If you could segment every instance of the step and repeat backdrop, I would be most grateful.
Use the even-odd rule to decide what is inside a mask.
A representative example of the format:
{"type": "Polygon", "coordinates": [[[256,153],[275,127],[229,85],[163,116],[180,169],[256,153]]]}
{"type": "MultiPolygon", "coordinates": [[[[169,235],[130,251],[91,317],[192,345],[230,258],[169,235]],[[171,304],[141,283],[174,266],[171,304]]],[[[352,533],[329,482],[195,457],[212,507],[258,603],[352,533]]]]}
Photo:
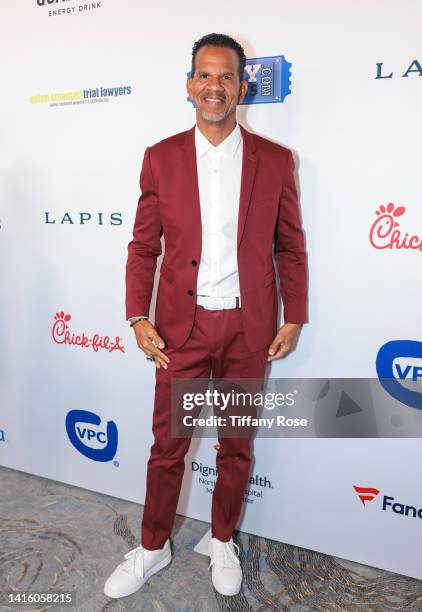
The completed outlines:
{"type": "MultiPolygon", "coordinates": [[[[226,32],[241,41],[247,54],[248,98],[238,110],[238,120],[248,129],[294,150],[310,266],[310,323],[303,328],[297,349],[287,359],[274,363],[268,373],[270,378],[314,378],[325,383],[318,394],[337,393],[339,407],[327,415],[330,437],[256,440],[254,465],[239,527],[244,531],[419,578],[422,493],[417,467],[422,459],[422,445],[408,424],[420,425],[421,387],[408,388],[422,378],[422,336],[419,330],[421,295],[422,228],[420,166],[422,78],[421,7],[412,0],[401,1],[266,0],[259,5],[247,1],[204,5],[188,0],[182,5],[166,0],[148,4],[127,0],[107,0],[85,3],[75,0],[26,0],[2,3],[0,47],[2,52],[0,252],[1,283],[0,460],[2,465],[140,503],[144,501],[146,463],[149,455],[155,371],[138,349],[124,311],[124,270],[139,194],[139,175],[145,147],[195,124],[194,110],[184,88],[194,41],[209,32],[226,32]],[[390,378],[377,395],[378,404],[389,406],[390,437],[384,437],[370,404],[331,384],[329,380],[390,378]]],[[[179,508],[179,513],[208,522],[215,476],[215,438],[192,441],[179,508]]]]}

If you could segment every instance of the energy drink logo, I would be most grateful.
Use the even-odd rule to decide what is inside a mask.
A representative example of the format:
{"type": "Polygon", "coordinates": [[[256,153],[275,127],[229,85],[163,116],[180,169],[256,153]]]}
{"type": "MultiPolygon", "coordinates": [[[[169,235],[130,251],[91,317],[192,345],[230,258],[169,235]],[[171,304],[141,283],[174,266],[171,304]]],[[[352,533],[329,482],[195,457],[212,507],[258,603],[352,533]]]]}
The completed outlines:
{"type": "Polygon", "coordinates": [[[76,3],[75,0],[36,0],[36,5],[45,9],[48,9],[47,13],[49,17],[64,16],[79,13],[86,13],[86,12],[102,8],[102,1],[92,2],[76,3]]]}

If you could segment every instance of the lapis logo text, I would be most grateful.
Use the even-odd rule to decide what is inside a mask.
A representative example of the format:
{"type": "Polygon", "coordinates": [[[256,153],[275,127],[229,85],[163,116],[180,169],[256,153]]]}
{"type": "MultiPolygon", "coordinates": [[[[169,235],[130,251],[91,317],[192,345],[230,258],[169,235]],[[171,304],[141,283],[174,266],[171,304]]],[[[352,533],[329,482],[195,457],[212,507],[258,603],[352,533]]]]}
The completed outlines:
{"type": "Polygon", "coordinates": [[[109,213],[97,212],[80,212],[68,211],[57,214],[55,214],[49,211],[45,211],[44,216],[44,223],[51,225],[55,224],[66,225],[105,225],[118,226],[122,225],[122,213],[118,212],[109,213]]]}

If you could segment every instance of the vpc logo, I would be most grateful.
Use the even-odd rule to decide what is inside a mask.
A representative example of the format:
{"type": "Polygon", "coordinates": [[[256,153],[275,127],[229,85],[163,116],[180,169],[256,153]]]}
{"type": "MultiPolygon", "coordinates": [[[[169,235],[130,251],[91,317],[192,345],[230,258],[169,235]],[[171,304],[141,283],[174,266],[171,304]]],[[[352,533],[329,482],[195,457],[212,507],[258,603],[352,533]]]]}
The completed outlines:
{"type": "Polygon", "coordinates": [[[407,406],[422,410],[422,342],[410,340],[394,340],[383,345],[379,351],[376,360],[376,368],[378,377],[383,388],[393,397],[407,406]]]}
{"type": "Polygon", "coordinates": [[[97,461],[104,462],[111,461],[116,454],[118,442],[118,433],[116,425],[114,421],[108,421],[105,432],[101,422],[101,418],[94,413],[82,410],[71,410],[66,417],[66,430],[71,443],[79,452],[88,458],[97,461]]]}

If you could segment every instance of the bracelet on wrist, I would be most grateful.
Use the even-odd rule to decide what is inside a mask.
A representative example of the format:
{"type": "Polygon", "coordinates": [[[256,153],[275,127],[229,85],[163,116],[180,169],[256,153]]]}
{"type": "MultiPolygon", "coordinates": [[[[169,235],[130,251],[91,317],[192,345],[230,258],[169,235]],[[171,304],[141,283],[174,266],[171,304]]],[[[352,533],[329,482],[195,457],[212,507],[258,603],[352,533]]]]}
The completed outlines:
{"type": "Polygon", "coordinates": [[[140,321],[144,320],[148,320],[148,317],[144,316],[139,316],[141,317],[138,317],[132,321],[130,322],[130,326],[132,327],[137,323],[140,321]]]}

